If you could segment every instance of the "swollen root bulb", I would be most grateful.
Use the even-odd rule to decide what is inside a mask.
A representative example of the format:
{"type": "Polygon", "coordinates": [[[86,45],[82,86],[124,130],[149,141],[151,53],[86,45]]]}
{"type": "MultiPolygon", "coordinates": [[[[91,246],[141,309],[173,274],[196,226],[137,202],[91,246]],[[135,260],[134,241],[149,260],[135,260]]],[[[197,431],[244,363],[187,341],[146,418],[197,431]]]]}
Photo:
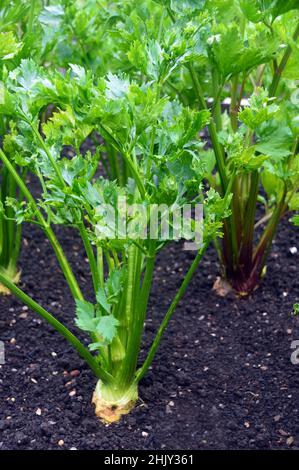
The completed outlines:
{"type": "Polygon", "coordinates": [[[124,392],[120,392],[116,387],[105,385],[100,379],[98,382],[92,398],[92,402],[95,406],[96,415],[106,424],[111,424],[120,420],[121,416],[129,413],[133,409],[138,398],[138,393],[137,386],[133,385],[124,392]]]}

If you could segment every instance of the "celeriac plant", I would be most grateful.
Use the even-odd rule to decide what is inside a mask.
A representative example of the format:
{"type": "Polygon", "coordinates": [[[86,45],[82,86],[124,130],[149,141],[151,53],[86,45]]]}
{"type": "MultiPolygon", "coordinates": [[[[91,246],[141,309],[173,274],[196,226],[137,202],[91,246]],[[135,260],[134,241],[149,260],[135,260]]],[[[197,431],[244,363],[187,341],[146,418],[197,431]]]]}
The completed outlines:
{"type": "MultiPolygon", "coordinates": [[[[195,111],[157,93],[158,81],[144,82],[141,86],[125,77],[112,74],[97,80],[81,66],[74,65],[64,74],[50,72],[36,66],[32,60],[27,60],[9,74],[5,83],[5,101],[0,110],[11,113],[12,127],[9,151],[0,150],[0,157],[23,194],[24,202],[9,197],[5,203],[14,211],[16,222],[26,221],[39,225],[52,245],[76,304],[76,326],[91,336],[88,350],[72,332],[0,272],[0,281],[21,300],[46,320],[72,344],[89,365],[98,380],[93,397],[97,415],[106,422],[114,422],[133,407],[138,397],[138,384],[147,371],[159,346],[164,331],[178,303],[182,297],[210,241],[221,235],[222,218],[229,215],[230,186],[222,199],[213,188],[205,194],[202,189],[202,171],[199,151],[203,147],[197,134],[210,120],[209,110],[195,111]],[[156,254],[173,236],[178,227],[173,215],[187,203],[203,203],[206,222],[201,227],[202,241],[176,295],[164,317],[143,363],[139,364],[139,355],[153,277],[156,254]],[[80,234],[88,259],[94,295],[92,301],[85,298],[64,252],[56,237],[52,227],[58,224],[73,227],[80,234]],[[123,186],[99,176],[96,172],[103,149],[99,148],[95,154],[80,154],[81,143],[94,131],[98,131],[125,161],[129,171],[127,184],[123,186]],[[171,215],[169,235],[163,235],[162,219],[158,217],[158,229],[154,237],[150,230],[152,207],[162,204],[168,207],[171,215]],[[32,171],[40,180],[41,192],[40,197],[34,197],[15,169],[16,160],[20,167],[32,171]],[[120,211],[119,199],[126,201],[130,210],[126,211],[121,223],[117,222],[119,236],[113,236],[113,218],[107,217],[110,210],[119,221],[120,211]],[[41,126],[40,110],[50,103],[56,107],[48,122],[41,126]],[[67,158],[60,155],[64,145],[72,145],[75,156],[67,158]]],[[[192,234],[185,232],[184,225],[180,236],[192,239],[192,234]]]]}
{"type": "MultiPolygon", "coordinates": [[[[26,57],[28,50],[28,42],[31,37],[33,22],[33,11],[31,11],[29,2],[17,1],[5,1],[0,4],[0,104],[2,104],[4,99],[4,90],[3,83],[10,67],[15,67],[22,57],[26,57]],[[29,22],[26,29],[22,27],[27,19],[29,22]]],[[[18,267],[18,261],[21,239],[21,226],[16,224],[13,218],[13,213],[10,207],[6,203],[7,197],[21,197],[17,190],[17,186],[14,180],[6,168],[2,166],[0,169],[0,271],[14,282],[18,282],[20,274],[18,267]]],[[[7,117],[4,112],[0,117],[0,131],[1,145],[8,126],[7,117]]],[[[0,293],[8,294],[9,292],[0,282],[0,293]]]]}
{"type": "MultiPolygon", "coordinates": [[[[286,211],[298,209],[298,94],[296,90],[299,77],[298,72],[299,0],[282,1],[238,0],[162,0],[138,2],[126,2],[127,9],[118,8],[118,22],[112,30],[111,36],[116,37],[120,49],[126,52],[127,63],[131,65],[130,75],[141,82],[144,77],[152,78],[167,70],[160,95],[166,93],[195,109],[210,109],[213,117],[208,125],[211,148],[204,148],[201,153],[206,181],[223,195],[231,184],[233,195],[230,217],[225,221],[223,242],[215,242],[222,268],[222,277],[241,295],[246,295],[256,288],[265,274],[267,259],[280,219],[286,211]],[[221,106],[224,100],[228,100],[229,108],[221,106]]],[[[123,56],[120,66],[125,67],[123,56]]]]}
{"type": "MultiPolygon", "coordinates": [[[[10,71],[15,68],[25,58],[34,57],[35,61],[41,64],[45,61],[49,52],[55,45],[56,37],[50,35],[47,26],[52,18],[47,15],[47,22],[44,18],[46,13],[41,3],[34,0],[2,0],[0,7],[0,102],[2,106],[5,95],[4,84],[10,71]]],[[[0,170],[0,271],[15,283],[19,282],[20,270],[18,263],[21,241],[21,224],[13,221],[13,211],[6,201],[10,198],[22,200],[22,194],[18,189],[14,179],[5,167],[1,165],[0,170]]],[[[10,153],[11,138],[14,134],[13,125],[10,131],[12,135],[6,135],[10,127],[10,117],[3,108],[0,118],[0,144],[4,151],[10,153]]],[[[18,167],[17,159],[15,159],[15,168],[21,178],[25,180],[26,169],[22,170],[18,167]]],[[[0,293],[6,294],[10,292],[0,283],[0,293]]]]}

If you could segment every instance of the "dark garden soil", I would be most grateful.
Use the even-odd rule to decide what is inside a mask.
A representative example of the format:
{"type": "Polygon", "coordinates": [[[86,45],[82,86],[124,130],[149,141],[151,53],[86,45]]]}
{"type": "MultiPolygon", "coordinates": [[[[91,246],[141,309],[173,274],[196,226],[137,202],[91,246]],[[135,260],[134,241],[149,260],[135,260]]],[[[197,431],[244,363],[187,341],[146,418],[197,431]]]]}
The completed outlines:
{"type": "MultiPolygon", "coordinates": [[[[299,338],[299,319],[291,315],[293,302],[298,301],[299,291],[298,263],[299,253],[292,255],[289,248],[299,247],[298,230],[290,227],[286,218],[280,228],[268,266],[268,276],[264,283],[248,300],[217,297],[212,288],[217,272],[215,253],[212,249],[207,253],[191,285],[183,303],[179,307],[165,335],[163,343],[150,372],[140,385],[140,401],[135,410],[118,424],[108,427],[96,420],[90,400],[96,381],[90,371],[62,338],[34,314],[12,297],[0,298],[0,340],[5,342],[6,364],[0,367],[0,449],[170,449],[272,449],[299,448],[299,366],[291,364],[291,342],[299,338]]],[[[74,330],[74,305],[49,244],[37,227],[25,228],[21,262],[23,269],[21,286],[74,330]]],[[[169,246],[159,255],[144,344],[147,348],[164,313],[194,255],[183,251],[180,247],[169,246]]],[[[81,246],[71,229],[58,230],[59,237],[69,256],[87,296],[92,292],[81,246]]]]}

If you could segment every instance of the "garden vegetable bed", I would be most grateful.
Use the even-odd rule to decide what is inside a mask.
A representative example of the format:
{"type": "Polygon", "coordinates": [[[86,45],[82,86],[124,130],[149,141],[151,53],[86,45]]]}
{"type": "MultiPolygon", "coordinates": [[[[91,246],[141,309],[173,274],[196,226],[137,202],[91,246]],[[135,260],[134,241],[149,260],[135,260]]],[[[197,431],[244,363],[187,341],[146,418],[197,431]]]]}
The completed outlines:
{"type": "Polygon", "coordinates": [[[56,1],[2,0],[0,10],[0,332],[1,389],[0,449],[216,449],[299,448],[297,372],[295,362],[299,362],[298,293],[298,242],[293,225],[299,226],[299,125],[298,117],[299,1],[189,0],[56,1]],[[183,240],[190,244],[183,252],[183,240]],[[226,298],[217,296],[226,289],[226,298]],[[4,339],[6,358],[3,362],[4,339]]]}
{"type": "MultiPolygon", "coordinates": [[[[105,426],[96,418],[90,400],[96,382],[91,372],[67,343],[35,314],[25,308],[12,296],[0,298],[0,339],[5,341],[6,363],[0,370],[1,415],[0,420],[0,449],[233,449],[264,449],[299,448],[299,383],[298,366],[292,365],[290,360],[292,340],[299,339],[299,318],[291,315],[293,302],[298,301],[298,254],[291,255],[290,248],[298,245],[298,235],[285,218],[280,228],[269,262],[267,279],[248,301],[232,297],[220,298],[211,290],[217,273],[216,255],[212,249],[208,251],[187,292],[184,304],[180,305],[167,331],[151,371],[140,383],[140,401],[134,410],[117,424],[105,426]]],[[[72,300],[49,244],[38,229],[25,227],[21,264],[24,268],[22,275],[22,288],[74,330],[74,309],[72,300]]],[[[150,315],[146,328],[146,343],[148,347],[165,310],[178,287],[182,276],[194,255],[171,245],[159,256],[150,303],[150,315]]],[[[59,228],[58,234],[88,297],[91,282],[86,273],[83,250],[73,231],[59,228]]]]}

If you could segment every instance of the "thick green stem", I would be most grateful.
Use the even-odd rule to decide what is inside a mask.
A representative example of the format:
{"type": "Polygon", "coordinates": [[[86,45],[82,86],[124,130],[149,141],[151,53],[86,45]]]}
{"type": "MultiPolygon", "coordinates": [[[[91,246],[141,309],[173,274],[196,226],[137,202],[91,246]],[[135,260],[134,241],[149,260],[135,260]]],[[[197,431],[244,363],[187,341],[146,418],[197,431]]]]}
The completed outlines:
{"type": "Polygon", "coordinates": [[[227,200],[233,189],[232,207],[233,205],[232,213],[228,219],[224,221],[224,238],[222,244],[222,255],[220,259],[223,263],[222,268],[224,272],[233,271],[238,266],[239,244],[239,239],[238,235],[239,225],[238,215],[239,211],[239,206],[238,197],[239,199],[238,181],[237,176],[235,172],[233,172],[230,177],[226,190],[225,199],[227,200]],[[237,213],[236,215],[235,210],[237,213]]]}
{"type": "Polygon", "coordinates": [[[51,164],[58,179],[63,187],[67,186],[66,185],[59,168],[49,149],[48,148],[39,132],[35,125],[31,122],[27,120],[28,124],[32,127],[33,132],[37,139],[41,147],[44,151],[49,159],[51,164]]]}
{"type": "Polygon", "coordinates": [[[229,218],[224,221],[225,233],[223,241],[223,245],[226,245],[225,253],[226,265],[231,266],[231,269],[234,270],[238,268],[239,262],[239,253],[240,231],[241,233],[240,224],[240,216],[241,218],[239,198],[240,197],[238,185],[238,176],[231,174],[229,186],[231,186],[233,194],[232,203],[232,212],[229,218]]]}
{"type": "Polygon", "coordinates": [[[135,165],[132,161],[130,156],[125,153],[122,153],[123,157],[131,172],[135,180],[142,199],[145,199],[146,197],[146,191],[141,177],[140,176],[139,172],[135,165]]]}
{"type": "MultiPolygon", "coordinates": [[[[224,153],[222,148],[219,142],[216,126],[213,117],[212,117],[209,125],[208,125],[210,136],[214,151],[216,160],[221,182],[222,193],[225,194],[227,185],[227,178],[226,174],[225,165],[224,153]]],[[[191,63],[188,67],[192,81],[193,81],[195,92],[200,105],[201,109],[208,109],[201,86],[198,79],[197,75],[192,64],[191,63]]]]}
{"type": "MultiPolygon", "coordinates": [[[[292,47],[289,45],[286,50],[280,63],[275,69],[273,78],[269,91],[269,96],[273,98],[276,94],[277,90],[283,71],[284,71],[290,57],[292,53],[292,47]]],[[[299,36],[299,23],[293,35],[293,40],[296,42],[299,36]]]]}
{"type": "Polygon", "coordinates": [[[0,233],[1,247],[0,262],[1,266],[6,267],[7,263],[7,260],[9,252],[9,245],[7,225],[6,214],[6,206],[5,208],[7,193],[7,186],[8,172],[5,166],[2,170],[2,178],[0,190],[1,194],[1,201],[4,211],[0,215],[0,223],[1,221],[0,233]]]}
{"type": "Polygon", "coordinates": [[[113,379],[106,371],[102,369],[95,359],[73,333],[72,333],[60,322],[30,297],[9,280],[0,272],[0,282],[27,306],[41,316],[45,320],[69,342],[77,351],[80,355],[87,363],[96,376],[106,383],[112,383],[113,379]]]}
{"type": "MultiPolygon", "coordinates": [[[[6,212],[9,220],[7,220],[7,230],[8,244],[9,248],[8,252],[9,258],[12,255],[14,246],[15,236],[16,224],[14,220],[12,220],[13,218],[13,209],[11,208],[7,208],[6,212]]],[[[16,198],[16,188],[17,190],[16,184],[14,180],[9,173],[7,180],[7,196],[12,198],[16,198]]]]}
{"type": "Polygon", "coordinates": [[[31,35],[33,27],[34,18],[34,14],[35,10],[36,0],[31,0],[31,4],[29,14],[29,18],[27,32],[28,35],[31,35]]]}
{"type": "Polygon", "coordinates": [[[17,197],[16,184],[5,165],[2,169],[1,194],[1,200],[3,208],[3,212],[0,217],[0,270],[4,273],[12,280],[18,281],[19,276],[18,275],[17,265],[20,248],[21,238],[21,226],[16,224],[13,219],[14,213],[13,209],[6,205],[6,201],[7,197],[15,198],[17,197]]]}
{"type": "Polygon", "coordinates": [[[238,131],[238,92],[239,76],[238,74],[232,79],[231,94],[230,115],[231,125],[234,132],[238,131]]]}
{"type": "Polygon", "coordinates": [[[128,274],[126,287],[125,322],[128,336],[126,352],[119,374],[119,381],[120,387],[125,389],[132,380],[135,371],[132,372],[132,343],[136,341],[135,333],[136,325],[138,321],[138,315],[136,301],[140,287],[137,286],[137,279],[140,283],[140,266],[139,259],[141,255],[140,250],[135,245],[131,245],[129,249],[127,268],[128,274]],[[138,292],[135,291],[137,287],[138,292]]]}
{"type": "Polygon", "coordinates": [[[99,275],[99,284],[102,289],[104,288],[104,264],[103,255],[103,251],[102,247],[97,247],[97,267],[99,275]]]}
{"type": "Polygon", "coordinates": [[[17,265],[19,257],[21,245],[22,235],[22,228],[21,224],[20,224],[16,226],[15,237],[14,242],[14,246],[11,258],[11,262],[14,267],[17,268],[17,265]]]}
{"type": "Polygon", "coordinates": [[[287,195],[287,188],[285,187],[282,197],[279,203],[274,211],[255,251],[253,263],[253,271],[257,271],[257,273],[262,272],[266,262],[267,257],[273,241],[280,219],[282,214],[285,207],[285,203],[287,195]]]}
{"type": "Polygon", "coordinates": [[[182,298],[206,250],[208,245],[207,241],[200,250],[197,255],[188,271],[180,287],[163,320],[158,331],[145,361],[141,368],[137,372],[135,380],[137,384],[143,377],[147,372],[151,364],[158,349],[164,332],[167,327],[170,320],[178,304],[182,298]]]}
{"type": "Polygon", "coordinates": [[[253,244],[254,232],[256,209],[259,186],[259,171],[254,171],[251,175],[251,182],[249,195],[248,202],[246,207],[245,222],[243,232],[242,242],[242,246],[240,254],[240,264],[245,273],[245,274],[249,275],[252,266],[253,244]]]}
{"type": "MultiPolygon", "coordinates": [[[[156,128],[155,126],[152,130],[150,140],[150,150],[149,154],[147,158],[146,166],[146,170],[145,175],[146,173],[146,179],[150,179],[151,165],[151,161],[154,150],[156,135],[156,128]]],[[[161,92],[161,84],[157,83],[155,89],[156,95],[155,99],[157,103],[158,102],[160,98],[161,92]]]]}
{"type": "Polygon", "coordinates": [[[144,276],[142,287],[140,294],[140,298],[138,302],[140,304],[140,308],[143,313],[142,324],[144,320],[148,302],[151,289],[154,270],[156,254],[156,240],[151,240],[149,246],[148,255],[146,261],[145,275],[144,276]]]}
{"type": "MultiPolygon", "coordinates": [[[[156,240],[151,240],[150,242],[148,258],[147,257],[145,272],[142,287],[143,288],[134,294],[137,295],[135,309],[134,321],[131,322],[129,339],[126,356],[122,372],[123,380],[126,386],[130,384],[134,378],[136,370],[142,337],[148,302],[151,289],[155,262],[156,240]]],[[[141,272],[137,273],[139,282],[141,272]]]]}
{"type": "Polygon", "coordinates": [[[79,229],[80,233],[84,246],[88,259],[91,271],[94,290],[96,293],[99,287],[99,275],[98,268],[95,256],[93,250],[92,246],[88,237],[88,234],[84,224],[84,222],[83,222],[79,224],[79,229]]]}
{"type": "Polygon", "coordinates": [[[213,107],[214,111],[213,113],[217,132],[220,132],[222,129],[222,120],[221,103],[219,93],[219,91],[221,88],[219,81],[219,74],[215,67],[213,69],[212,73],[213,95],[214,103],[213,107]]]}
{"type": "MultiPolygon", "coordinates": [[[[14,221],[14,230],[15,228],[14,237],[14,241],[13,248],[11,256],[11,262],[12,266],[14,266],[17,273],[17,265],[19,257],[21,247],[22,235],[22,225],[20,224],[16,224],[14,221]]],[[[23,199],[23,195],[21,189],[19,188],[18,200],[20,201],[23,199]]],[[[23,170],[21,174],[21,178],[24,180],[26,176],[27,172],[27,170],[23,170]]],[[[11,174],[10,176],[11,178],[14,182],[15,186],[17,186],[16,182],[13,178],[11,174]]],[[[15,196],[17,196],[16,193],[15,196]]]]}
{"type": "Polygon", "coordinates": [[[128,261],[127,268],[128,274],[126,290],[126,318],[129,325],[131,321],[134,313],[134,281],[136,273],[135,271],[135,267],[137,248],[132,244],[129,249],[128,257],[128,261]]]}
{"type": "Polygon", "coordinates": [[[130,156],[127,152],[122,149],[116,140],[111,133],[106,127],[101,124],[100,126],[102,130],[103,136],[107,135],[109,140],[111,141],[111,145],[118,151],[119,151],[132,174],[135,180],[141,196],[144,200],[146,196],[146,191],[141,177],[138,170],[135,165],[130,156]]]}
{"type": "Polygon", "coordinates": [[[167,10],[168,14],[172,21],[173,22],[175,22],[175,17],[170,7],[168,6],[167,5],[167,10]]]}
{"type": "Polygon", "coordinates": [[[61,268],[74,298],[81,300],[83,299],[83,295],[72,270],[60,244],[57,239],[56,236],[51,228],[47,226],[44,226],[44,232],[49,240],[54,250],[61,268]]]}
{"type": "Polygon", "coordinates": [[[113,180],[117,180],[118,184],[121,186],[125,185],[124,184],[122,171],[120,171],[119,164],[118,153],[116,149],[111,145],[110,144],[106,144],[107,156],[109,162],[111,179],[113,180]]]}

